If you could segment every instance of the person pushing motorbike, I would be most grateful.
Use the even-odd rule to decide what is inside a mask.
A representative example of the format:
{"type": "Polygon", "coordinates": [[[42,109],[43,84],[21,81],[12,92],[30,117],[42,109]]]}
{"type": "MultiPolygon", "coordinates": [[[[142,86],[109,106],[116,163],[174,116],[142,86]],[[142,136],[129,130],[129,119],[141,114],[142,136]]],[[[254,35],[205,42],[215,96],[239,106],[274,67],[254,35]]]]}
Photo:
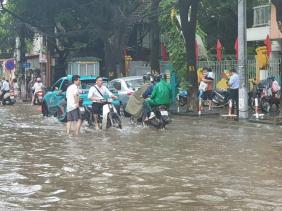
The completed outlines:
{"type": "Polygon", "coordinates": [[[101,77],[97,77],[96,82],[96,84],[89,89],[88,98],[90,100],[93,102],[92,107],[94,115],[95,121],[95,125],[97,130],[100,129],[99,123],[98,121],[99,115],[103,113],[103,101],[105,98],[105,96],[108,96],[112,98],[117,99],[117,97],[111,92],[108,89],[104,84],[103,86],[103,78],[101,77]]]}

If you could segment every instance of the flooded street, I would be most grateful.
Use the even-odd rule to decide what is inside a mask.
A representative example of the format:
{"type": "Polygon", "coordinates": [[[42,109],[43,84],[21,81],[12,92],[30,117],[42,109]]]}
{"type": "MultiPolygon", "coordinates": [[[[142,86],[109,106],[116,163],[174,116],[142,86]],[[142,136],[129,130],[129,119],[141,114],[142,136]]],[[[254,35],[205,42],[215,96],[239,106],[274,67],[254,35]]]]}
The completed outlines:
{"type": "Polygon", "coordinates": [[[167,131],[158,131],[147,128],[133,128],[127,122],[122,130],[96,131],[91,130],[83,126],[81,137],[65,136],[65,126],[53,118],[43,118],[39,111],[39,107],[27,105],[18,105],[11,107],[0,108],[0,142],[1,146],[0,161],[0,210],[129,210],[198,210],[266,210],[282,211],[282,128],[278,126],[261,125],[249,123],[243,123],[221,120],[217,117],[208,118],[174,117],[167,131]]]}

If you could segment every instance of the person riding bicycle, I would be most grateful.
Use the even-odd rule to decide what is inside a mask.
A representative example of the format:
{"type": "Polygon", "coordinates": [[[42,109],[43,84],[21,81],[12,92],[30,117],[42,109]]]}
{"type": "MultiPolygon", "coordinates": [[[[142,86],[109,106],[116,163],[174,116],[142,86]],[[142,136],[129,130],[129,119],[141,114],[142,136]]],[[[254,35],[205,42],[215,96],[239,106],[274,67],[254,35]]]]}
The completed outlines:
{"type": "Polygon", "coordinates": [[[101,115],[103,112],[103,105],[106,96],[108,96],[112,98],[117,99],[117,97],[111,92],[108,89],[104,84],[103,86],[103,78],[99,76],[96,80],[96,84],[89,89],[88,98],[90,100],[93,102],[92,107],[95,119],[95,123],[96,129],[100,129],[99,122],[98,123],[99,115],[101,115]]]}
{"type": "Polygon", "coordinates": [[[155,117],[155,115],[153,111],[152,110],[152,106],[162,106],[160,105],[168,106],[170,105],[172,98],[172,90],[170,84],[166,82],[166,75],[162,78],[160,74],[157,79],[158,82],[156,84],[153,90],[152,94],[150,98],[145,99],[144,108],[144,112],[148,118],[148,114],[150,114],[149,118],[144,119],[147,120],[149,120],[155,117]]]}

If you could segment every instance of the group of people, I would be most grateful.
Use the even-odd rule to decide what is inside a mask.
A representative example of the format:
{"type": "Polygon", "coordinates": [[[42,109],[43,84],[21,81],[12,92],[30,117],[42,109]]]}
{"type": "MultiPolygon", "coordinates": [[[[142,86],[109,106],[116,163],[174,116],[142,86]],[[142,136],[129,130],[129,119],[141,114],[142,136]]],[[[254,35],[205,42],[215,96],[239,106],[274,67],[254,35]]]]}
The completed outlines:
{"type": "MultiPolygon", "coordinates": [[[[200,77],[199,86],[199,114],[200,116],[203,109],[203,100],[208,100],[209,105],[209,109],[210,111],[212,107],[213,89],[214,75],[211,68],[203,68],[203,73],[201,79],[200,77]]],[[[230,75],[231,75],[228,81],[227,81],[230,93],[230,97],[232,101],[232,111],[233,115],[236,111],[236,115],[239,115],[239,91],[240,81],[239,76],[235,68],[230,70],[230,75]]]]}
{"type": "Polygon", "coordinates": [[[171,87],[169,83],[167,83],[167,79],[166,74],[162,75],[157,74],[153,75],[149,74],[143,76],[144,82],[143,86],[140,87],[133,95],[129,97],[128,103],[126,107],[126,112],[127,112],[137,119],[142,118],[140,117],[145,117],[144,121],[148,121],[156,116],[152,110],[152,107],[161,105],[168,106],[170,105],[172,98],[172,91],[171,87]]]}
{"type": "Polygon", "coordinates": [[[19,86],[17,82],[17,79],[9,79],[9,80],[4,77],[2,77],[0,81],[0,103],[2,103],[3,98],[5,94],[11,91],[12,91],[15,97],[18,97],[19,95],[19,86]]]}
{"type": "MultiPolygon", "coordinates": [[[[146,115],[146,121],[154,117],[154,113],[152,111],[152,106],[163,105],[169,106],[171,102],[172,96],[171,89],[170,85],[166,81],[166,76],[162,77],[159,75],[154,75],[148,74],[143,77],[144,81],[144,85],[134,92],[132,96],[130,96],[126,109],[127,112],[137,117],[144,114],[146,115]]],[[[76,123],[75,135],[79,135],[81,126],[82,120],[81,112],[79,108],[80,106],[80,84],[81,86],[80,76],[74,75],[72,78],[72,84],[68,87],[66,92],[67,110],[67,134],[70,134],[71,126],[75,121],[76,123]]],[[[92,107],[92,111],[94,115],[96,129],[100,129],[98,117],[102,112],[104,103],[105,96],[115,99],[119,98],[113,94],[103,83],[103,78],[99,76],[96,79],[96,83],[89,90],[88,95],[88,99],[93,102],[92,107]]]]}
{"type": "MultiPolygon", "coordinates": [[[[81,125],[82,121],[82,118],[81,113],[79,108],[80,106],[80,87],[81,83],[79,75],[74,75],[72,78],[72,84],[68,87],[66,92],[67,110],[67,134],[70,134],[72,122],[76,122],[76,128],[75,132],[77,136],[80,132],[81,125]]],[[[104,99],[106,95],[112,98],[118,98],[104,85],[103,84],[103,77],[98,76],[96,79],[96,83],[89,90],[88,95],[88,99],[92,101],[93,102],[92,106],[92,110],[94,114],[95,120],[95,125],[97,130],[101,128],[100,127],[98,120],[98,116],[102,113],[104,99]]]]}

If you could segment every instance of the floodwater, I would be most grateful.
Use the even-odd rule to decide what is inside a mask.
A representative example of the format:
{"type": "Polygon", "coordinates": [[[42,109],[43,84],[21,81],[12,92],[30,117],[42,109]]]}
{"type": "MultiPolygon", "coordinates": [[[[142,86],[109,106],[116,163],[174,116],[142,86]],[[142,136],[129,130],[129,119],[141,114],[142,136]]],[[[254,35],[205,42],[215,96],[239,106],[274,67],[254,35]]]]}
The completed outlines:
{"type": "Polygon", "coordinates": [[[148,128],[135,128],[126,124],[122,130],[96,131],[83,126],[81,137],[65,136],[65,127],[54,118],[42,118],[38,107],[27,105],[18,105],[11,107],[0,107],[0,210],[116,210],[123,210],[127,211],[138,210],[198,210],[264,210],[282,211],[282,127],[219,120],[219,118],[174,117],[172,122],[166,131],[159,131],[148,128]]]}

